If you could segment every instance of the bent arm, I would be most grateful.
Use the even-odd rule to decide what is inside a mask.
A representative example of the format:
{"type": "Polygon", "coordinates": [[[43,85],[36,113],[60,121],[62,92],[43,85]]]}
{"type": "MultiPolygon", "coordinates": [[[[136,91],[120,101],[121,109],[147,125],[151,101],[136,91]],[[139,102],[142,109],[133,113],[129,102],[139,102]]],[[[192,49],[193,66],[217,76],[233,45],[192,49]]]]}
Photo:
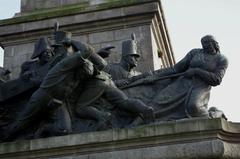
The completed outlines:
{"type": "Polygon", "coordinates": [[[212,86],[215,86],[220,85],[220,84],[228,66],[228,62],[226,58],[225,57],[221,57],[221,58],[218,63],[217,67],[214,72],[210,72],[202,69],[198,69],[198,72],[197,70],[196,75],[200,77],[201,79],[207,83],[212,86]]]}
{"type": "Polygon", "coordinates": [[[28,72],[30,68],[28,67],[30,67],[28,62],[24,62],[21,66],[21,70],[20,75],[21,77],[27,70],[28,72]]]}

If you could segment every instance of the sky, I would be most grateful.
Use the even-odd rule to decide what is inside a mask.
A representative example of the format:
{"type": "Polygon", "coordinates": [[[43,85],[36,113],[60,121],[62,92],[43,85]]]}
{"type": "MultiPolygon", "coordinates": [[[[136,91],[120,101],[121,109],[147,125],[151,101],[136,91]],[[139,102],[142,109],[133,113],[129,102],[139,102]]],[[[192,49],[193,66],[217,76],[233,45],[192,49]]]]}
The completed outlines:
{"type": "MultiPolygon", "coordinates": [[[[176,61],[178,61],[182,58],[192,49],[201,47],[200,38],[208,34],[214,35],[219,43],[221,51],[229,60],[229,66],[220,86],[213,87],[211,91],[211,95],[209,103],[209,107],[213,106],[217,107],[225,113],[229,121],[240,122],[240,110],[238,98],[240,99],[240,87],[238,82],[240,82],[239,68],[240,60],[240,40],[240,0],[162,0],[163,7],[168,30],[176,61]]],[[[11,18],[16,13],[20,11],[20,0],[0,0],[0,19],[11,18]]],[[[0,50],[0,65],[2,66],[3,51],[0,50]]]]}

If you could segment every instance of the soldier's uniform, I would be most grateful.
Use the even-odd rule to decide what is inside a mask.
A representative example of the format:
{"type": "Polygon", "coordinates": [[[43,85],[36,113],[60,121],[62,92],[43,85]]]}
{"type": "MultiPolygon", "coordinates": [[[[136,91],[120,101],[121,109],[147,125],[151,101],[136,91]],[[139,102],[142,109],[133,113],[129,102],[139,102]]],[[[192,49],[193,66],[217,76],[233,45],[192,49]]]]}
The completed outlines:
{"type": "Polygon", "coordinates": [[[20,78],[21,78],[26,81],[33,83],[35,86],[39,87],[40,84],[47,73],[49,69],[49,63],[48,63],[52,56],[51,51],[51,44],[49,40],[45,37],[43,37],[38,40],[35,45],[33,54],[31,58],[34,61],[27,61],[23,63],[21,67],[20,78]]]}
{"type": "Polygon", "coordinates": [[[130,78],[134,76],[140,75],[142,73],[132,69],[135,67],[133,66],[129,66],[131,65],[129,61],[127,61],[127,59],[129,56],[133,56],[137,58],[141,57],[140,56],[137,51],[137,45],[133,35],[133,39],[129,40],[123,41],[122,46],[122,57],[120,63],[112,63],[107,66],[106,71],[107,72],[112,76],[113,81],[117,84],[118,81],[130,78]]]}
{"type": "Polygon", "coordinates": [[[0,88],[0,101],[3,101],[12,98],[21,94],[25,92],[27,92],[30,94],[37,89],[40,85],[43,79],[47,73],[49,69],[49,65],[48,61],[50,60],[52,54],[51,53],[51,45],[47,38],[43,37],[38,40],[35,44],[34,51],[31,58],[34,60],[32,61],[27,61],[22,64],[21,68],[21,72],[19,78],[5,82],[0,88]]]}
{"type": "Polygon", "coordinates": [[[6,139],[10,139],[18,132],[22,130],[27,127],[31,123],[34,118],[41,110],[46,109],[48,104],[54,99],[58,102],[60,102],[65,99],[68,94],[70,94],[79,83],[93,75],[94,70],[93,69],[93,64],[86,59],[93,54],[93,48],[87,45],[81,45],[85,47],[85,51],[81,52],[77,52],[70,56],[66,57],[55,65],[48,73],[45,77],[38,90],[34,92],[29,101],[26,107],[26,109],[21,112],[14,123],[9,127],[7,131],[9,132],[6,139]]]}
{"type": "MultiPolygon", "coordinates": [[[[104,114],[96,111],[91,108],[88,107],[96,101],[96,100],[100,98],[100,97],[104,99],[114,106],[127,111],[133,113],[137,116],[138,115],[142,115],[146,121],[147,123],[147,119],[152,120],[153,116],[153,112],[152,108],[147,106],[142,102],[139,100],[128,98],[124,92],[117,88],[112,79],[111,80],[111,75],[110,75],[104,71],[97,69],[97,70],[90,80],[85,83],[83,88],[83,92],[81,92],[81,96],[78,97],[77,106],[77,112],[79,112],[83,110],[90,110],[86,112],[90,114],[84,114],[84,116],[87,116],[91,118],[95,115],[99,116],[100,118],[104,114]]],[[[76,42],[74,45],[76,50],[80,50],[81,43],[76,42]]],[[[98,68],[100,68],[104,70],[104,68],[98,66],[98,68]]],[[[91,61],[93,61],[91,58],[90,56],[91,61]]],[[[113,47],[108,47],[111,48],[113,47]]],[[[97,118],[99,117],[94,117],[97,118]]]]}
{"type": "Polygon", "coordinates": [[[104,99],[114,106],[132,113],[136,116],[141,115],[146,121],[146,122],[153,120],[153,110],[152,108],[145,105],[142,101],[135,99],[129,98],[124,92],[117,88],[113,81],[112,80],[110,75],[103,71],[100,71],[99,75],[93,77],[93,79],[86,83],[84,89],[83,93],[82,91],[82,96],[79,97],[77,104],[77,109],[83,108],[89,106],[95,101],[100,98],[100,97],[104,99]]]}

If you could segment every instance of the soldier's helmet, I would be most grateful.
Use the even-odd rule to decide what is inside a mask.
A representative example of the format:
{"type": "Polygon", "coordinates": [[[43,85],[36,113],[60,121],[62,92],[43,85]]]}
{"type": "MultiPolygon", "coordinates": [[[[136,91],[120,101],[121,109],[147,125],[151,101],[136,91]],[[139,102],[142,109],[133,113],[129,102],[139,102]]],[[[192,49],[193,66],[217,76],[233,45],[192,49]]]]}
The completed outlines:
{"type": "Polygon", "coordinates": [[[47,37],[43,37],[39,39],[35,44],[34,51],[31,57],[31,59],[34,59],[38,57],[44,52],[47,50],[51,50],[51,43],[47,37]]]}
{"type": "Polygon", "coordinates": [[[72,40],[72,34],[71,32],[63,31],[56,31],[54,34],[54,38],[55,44],[54,42],[53,46],[59,46],[65,43],[66,44],[71,44],[72,40]]]}
{"type": "Polygon", "coordinates": [[[140,54],[138,54],[137,49],[137,43],[135,39],[135,34],[131,34],[131,40],[127,40],[122,42],[122,57],[130,55],[133,56],[140,57],[140,54]]]}

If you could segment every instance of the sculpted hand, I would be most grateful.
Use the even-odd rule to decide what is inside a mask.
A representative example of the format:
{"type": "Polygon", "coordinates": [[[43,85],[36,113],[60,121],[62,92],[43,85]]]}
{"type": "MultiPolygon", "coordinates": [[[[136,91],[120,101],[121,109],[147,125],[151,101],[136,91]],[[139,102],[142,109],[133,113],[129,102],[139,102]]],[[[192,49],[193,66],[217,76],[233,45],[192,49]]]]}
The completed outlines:
{"type": "Polygon", "coordinates": [[[122,87],[129,84],[130,83],[126,80],[119,80],[115,81],[116,86],[118,87],[122,87]]]}

